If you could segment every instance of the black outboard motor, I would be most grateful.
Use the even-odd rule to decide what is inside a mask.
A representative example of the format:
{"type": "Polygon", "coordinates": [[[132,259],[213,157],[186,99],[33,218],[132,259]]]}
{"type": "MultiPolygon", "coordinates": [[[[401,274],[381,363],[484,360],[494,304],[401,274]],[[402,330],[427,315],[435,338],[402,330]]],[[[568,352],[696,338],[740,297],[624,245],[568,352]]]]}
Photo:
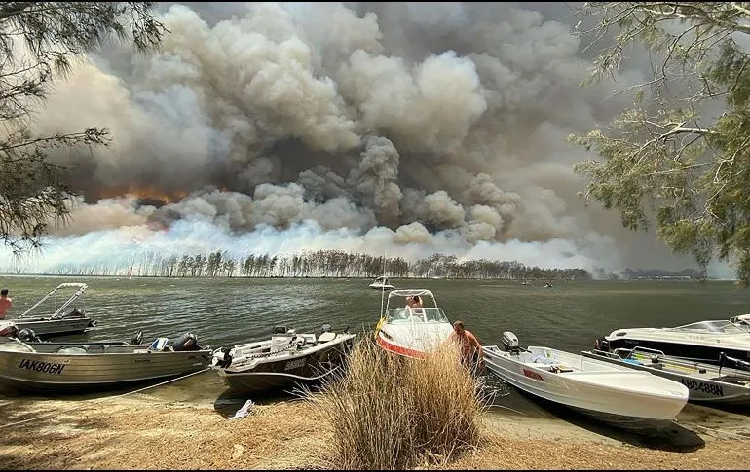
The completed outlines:
{"type": "Polygon", "coordinates": [[[143,338],[143,334],[142,330],[138,330],[133,336],[130,341],[131,346],[132,345],[141,345],[143,338]]]}
{"type": "Polygon", "coordinates": [[[506,351],[518,355],[520,350],[517,337],[511,332],[507,331],[502,334],[502,341],[506,351]]]}
{"type": "Polygon", "coordinates": [[[596,338],[594,346],[595,350],[603,351],[605,352],[609,352],[610,350],[609,341],[603,338],[596,338]]]}
{"type": "Polygon", "coordinates": [[[200,350],[197,338],[194,334],[190,333],[186,333],[175,340],[171,347],[175,351],[187,351],[200,350]]]}
{"type": "Polygon", "coordinates": [[[32,329],[28,328],[25,328],[18,331],[17,336],[18,339],[23,342],[40,342],[40,340],[32,329]]]}
{"type": "Polygon", "coordinates": [[[286,326],[275,326],[273,329],[273,335],[283,335],[287,333],[287,331],[288,331],[286,326]]]}

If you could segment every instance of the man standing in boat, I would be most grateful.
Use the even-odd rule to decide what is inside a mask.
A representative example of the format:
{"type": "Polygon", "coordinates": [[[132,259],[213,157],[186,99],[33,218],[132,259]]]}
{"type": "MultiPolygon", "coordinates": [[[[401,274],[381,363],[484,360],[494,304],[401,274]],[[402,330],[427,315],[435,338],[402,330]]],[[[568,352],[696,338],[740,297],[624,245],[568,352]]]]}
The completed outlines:
{"type": "Polygon", "coordinates": [[[5,319],[6,314],[8,310],[12,307],[12,299],[8,297],[9,289],[3,288],[0,292],[0,319],[5,319]]]}
{"type": "Polygon", "coordinates": [[[461,361],[465,366],[480,373],[484,365],[483,350],[481,345],[470,331],[466,330],[463,321],[458,320],[453,324],[454,332],[450,335],[449,339],[458,344],[461,352],[461,361]]]}

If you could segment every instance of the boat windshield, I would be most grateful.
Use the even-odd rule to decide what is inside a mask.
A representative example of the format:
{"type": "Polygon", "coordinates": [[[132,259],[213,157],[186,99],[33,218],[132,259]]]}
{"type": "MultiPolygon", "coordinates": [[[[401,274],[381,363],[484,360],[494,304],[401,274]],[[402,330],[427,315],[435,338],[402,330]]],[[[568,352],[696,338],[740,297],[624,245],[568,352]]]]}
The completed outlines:
{"type": "Polygon", "coordinates": [[[413,309],[401,308],[396,308],[388,310],[388,322],[397,324],[416,323],[449,323],[447,317],[441,308],[417,308],[413,309]]]}
{"type": "Polygon", "coordinates": [[[741,319],[737,319],[732,321],[723,320],[701,321],[673,328],[678,331],[706,331],[714,333],[737,334],[741,334],[750,332],[750,324],[745,320],[741,319]]]}

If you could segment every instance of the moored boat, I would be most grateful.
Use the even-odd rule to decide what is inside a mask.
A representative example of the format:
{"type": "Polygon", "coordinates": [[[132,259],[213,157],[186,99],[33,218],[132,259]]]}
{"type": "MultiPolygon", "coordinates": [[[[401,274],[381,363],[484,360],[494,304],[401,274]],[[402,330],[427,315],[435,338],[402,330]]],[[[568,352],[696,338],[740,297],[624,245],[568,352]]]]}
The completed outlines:
{"type": "Polygon", "coordinates": [[[595,349],[591,351],[582,351],[583,356],[623,366],[633,369],[649,372],[654,375],[679,382],[689,388],[689,401],[711,405],[750,406],[750,372],[723,366],[740,365],[745,362],[725,355],[720,358],[718,366],[707,364],[687,361],[667,356],[660,351],[637,347],[632,349],[619,348],[613,352],[604,351],[595,349]]]}
{"type": "Polygon", "coordinates": [[[0,344],[0,384],[19,390],[39,393],[61,391],[83,391],[104,389],[122,385],[177,377],[207,369],[211,358],[211,350],[199,346],[196,337],[189,332],[173,341],[167,338],[157,338],[152,344],[141,344],[141,336],[136,336],[131,342],[69,343],[23,342],[15,338],[4,338],[0,344]]]}
{"type": "Polygon", "coordinates": [[[520,347],[514,334],[506,331],[503,335],[503,350],[496,345],[483,346],[486,368],[517,388],[538,397],[576,410],[587,415],[625,428],[638,430],[663,427],[670,423],[688,402],[688,388],[680,383],[626,367],[543,346],[520,347]]]}
{"type": "Polygon", "coordinates": [[[450,336],[454,328],[442,309],[438,307],[431,291],[424,289],[401,289],[389,292],[387,305],[375,330],[375,337],[377,344],[387,351],[406,357],[419,358],[424,357],[427,351],[436,347],[450,336]],[[428,306],[420,308],[401,307],[402,299],[417,296],[425,300],[428,306]]]}
{"type": "Polygon", "coordinates": [[[368,286],[372,289],[379,290],[384,290],[388,291],[390,290],[394,290],[395,288],[390,282],[389,278],[386,276],[379,276],[368,286]]]}
{"type": "Polygon", "coordinates": [[[0,330],[10,322],[15,323],[19,330],[26,329],[32,329],[39,337],[48,337],[68,334],[83,333],[89,328],[95,326],[95,321],[85,313],[84,309],[76,307],[68,310],[75,301],[81,296],[88,287],[86,283],[72,282],[74,283],[61,283],[31,307],[20,314],[17,318],[0,321],[0,330]],[[73,288],[77,289],[71,296],[50,314],[37,314],[33,313],[40,305],[58,292],[62,288],[73,288]]]}
{"type": "Polygon", "coordinates": [[[750,359],[750,314],[743,314],[724,320],[706,320],[669,328],[637,328],[617,329],[597,342],[600,350],[611,351],[620,348],[630,349],[637,347],[655,349],[669,356],[702,363],[717,365],[722,352],[733,358],[745,360],[750,359]]]}
{"type": "Polygon", "coordinates": [[[281,326],[275,327],[271,339],[227,347],[220,347],[214,351],[211,364],[221,379],[235,392],[248,393],[256,393],[318,383],[328,378],[345,367],[346,357],[353,347],[356,335],[348,332],[348,327],[341,333],[330,332],[330,325],[323,325],[318,336],[312,333],[297,334],[296,330],[281,326]]]}

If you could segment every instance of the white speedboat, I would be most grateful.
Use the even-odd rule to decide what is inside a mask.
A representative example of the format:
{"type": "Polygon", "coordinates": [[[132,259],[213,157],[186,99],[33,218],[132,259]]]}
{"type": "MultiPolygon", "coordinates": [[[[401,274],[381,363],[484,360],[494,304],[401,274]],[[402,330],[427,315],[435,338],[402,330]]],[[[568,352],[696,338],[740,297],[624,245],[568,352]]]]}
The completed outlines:
{"type": "Polygon", "coordinates": [[[309,385],[324,380],[345,367],[346,356],[352,349],[356,335],[348,333],[348,327],[341,333],[330,332],[330,325],[322,325],[320,334],[297,334],[295,330],[281,326],[275,327],[271,339],[234,346],[230,348],[222,347],[214,351],[211,366],[232,391],[243,393],[255,393],[299,385],[309,385]]]}
{"type": "Polygon", "coordinates": [[[379,290],[384,290],[388,291],[396,289],[390,282],[389,278],[386,276],[379,276],[368,286],[372,289],[379,290]]]}
{"type": "Polygon", "coordinates": [[[517,338],[511,332],[504,332],[503,337],[504,350],[495,345],[484,347],[485,364],[488,369],[512,385],[528,393],[579,411],[587,415],[630,429],[645,429],[662,427],[671,422],[687,403],[689,395],[688,388],[680,383],[626,367],[543,346],[530,346],[525,349],[519,347],[517,338]]]}
{"type": "Polygon", "coordinates": [[[56,392],[84,392],[129,384],[173,378],[207,369],[211,358],[211,350],[199,347],[196,336],[187,333],[173,341],[167,338],[157,338],[152,344],[141,344],[142,335],[139,331],[131,342],[68,343],[23,342],[16,338],[3,338],[0,342],[0,384],[25,392],[39,393],[56,392]]]}
{"type": "Polygon", "coordinates": [[[82,308],[73,308],[67,311],[71,306],[84,292],[89,286],[85,283],[61,283],[31,307],[14,319],[0,321],[0,330],[11,322],[17,326],[18,330],[31,329],[37,335],[41,337],[47,337],[68,334],[83,333],[90,327],[95,326],[95,321],[87,315],[82,308]],[[40,305],[51,297],[56,295],[60,288],[76,288],[77,290],[50,314],[37,314],[33,313],[40,305]]]}
{"type": "Polygon", "coordinates": [[[689,388],[689,400],[708,405],[750,406],[750,372],[729,367],[723,365],[733,366],[742,365],[743,361],[726,356],[722,356],[719,366],[687,361],[668,356],[659,351],[639,347],[632,349],[619,348],[613,352],[595,350],[581,352],[584,356],[651,373],[657,376],[680,382],[689,388]]]}
{"type": "Polygon", "coordinates": [[[375,330],[376,343],[386,350],[403,356],[415,358],[422,358],[427,350],[434,348],[447,339],[453,331],[453,326],[441,308],[437,307],[434,297],[431,291],[423,289],[402,289],[389,292],[387,305],[375,330]],[[419,296],[424,300],[427,306],[423,308],[405,308],[406,297],[419,296]]]}
{"type": "Polygon", "coordinates": [[[750,314],[743,314],[724,320],[707,320],[670,328],[632,328],[615,330],[602,340],[597,340],[598,349],[610,351],[620,348],[631,349],[635,347],[654,349],[662,352],[666,355],[692,361],[717,365],[722,352],[731,357],[743,360],[750,360],[750,314]]]}

